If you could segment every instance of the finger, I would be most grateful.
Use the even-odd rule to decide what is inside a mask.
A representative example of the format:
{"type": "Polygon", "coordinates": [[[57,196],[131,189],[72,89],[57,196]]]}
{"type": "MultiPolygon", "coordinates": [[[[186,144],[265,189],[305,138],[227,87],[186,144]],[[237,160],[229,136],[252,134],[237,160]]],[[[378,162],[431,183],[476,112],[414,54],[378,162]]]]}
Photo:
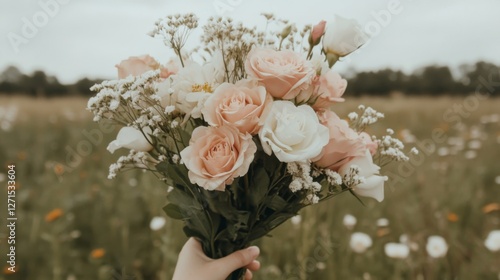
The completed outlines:
{"type": "Polygon", "coordinates": [[[251,280],[253,277],[253,275],[251,271],[250,270],[246,270],[245,276],[245,280],[251,280]]]}
{"type": "Polygon", "coordinates": [[[258,271],[256,270],[260,269],[260,262],[256,260],[253,261],[245,267],[248,269],[252,271],[258,271]]]}
{"type": "Polygon", "coordinates": [[[251,247],[237,251],[225,257],[215,261],[214,262],[218,268],[226,272],[229,274],[235,270],[244,267],[248,265],[257,258],[260,252],[259,248],[255,246],[251,247]]]}

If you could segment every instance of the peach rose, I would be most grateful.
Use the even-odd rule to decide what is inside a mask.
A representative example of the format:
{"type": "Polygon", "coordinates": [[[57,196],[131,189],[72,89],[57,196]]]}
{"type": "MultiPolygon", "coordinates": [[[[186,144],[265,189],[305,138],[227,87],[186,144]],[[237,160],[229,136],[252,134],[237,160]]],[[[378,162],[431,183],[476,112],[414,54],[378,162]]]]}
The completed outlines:
{"type": "Polygon", "coordinates": [[[245,63],[245,69],[249,77],[257,79],[263,83],[269,93],[275,98],[288,99],[293,99],[299,94],[301,90],[307,89],[316,73],[311,63],[297,53],[290,50],[277,51],[270,49],[256,48],[250,52],[245,63]]]}
{"type": "Polygon", "coordinates": [[[319,86],[317,91],[318,97],[313,107],[313,108],[317,110],[321,108],[328,108],[332,105],[337,102],[342,102],[346,101],[342,97],[346,89],[347,85],[347,81],[341,78],[339,74],[331,70],[329,71],[319,77],[319,86]]]}
{"type": "Polygon", "coordinates": [[[336,171],[343,165],[351,160],[355,157],[363,156],[365,155],[366,147],[363,140],[355,131],[350,128],[345,120],[341,120],[334,112],[327,110],[323,110],[318,113],[320,122],[324,125],[328,127],[330,138],[329,142],[323,149],[320,155],[313,160],[317,166],[324,168],[328,168],[336,171]]]}
{"type": "Polygon", "coordinates": [[[247,173],[257,148],[250,134],[243,135],[235,128],[228,126],[215,127],[198,127],[193,131],[189,145],[180,154],[183,161],[188,170],[188,176],[192,184],[197,184],[205,189],[223,191],[225,190],[225,185],[233,183],[234,178],[243,176],[247,173]]]}
{"type": "Polygon", "coordinates": [[[272,97],[268,94],[263,86],[259,86],[258,81],[245,79],[240,81],[235,84],[225,83],[219,86],[207,100],[202,111],[205,120],[212,126],[220,126],[227,125],[235,127],[242,133],[249,133],[253,135],[259,132],[262,121],[269,110],[272,103],[272,97]]]}
{"type": "Polygon", "coordinates": [[[134,76],[138,76],[146,72],[151,70],[155,70],[160,68],[160,64],[152,57],[148,55],[144,55],[142,56],[134,57],[130,57],[126,60],[123,60],[120,64],[116,65],[118,72],[118,77],[121,79],[125,78],[131,75],[134,76]]]}
{"type": "Polygon", "coordinates": [[[369,150],[371,155],[373,156],[377,151],[378,147],[378,143],[372,140],[371,136],[367,133],[366,132],[362,132],[361,131],[360,136],[363,140],[365,144],[367,149],[369,150]]]}

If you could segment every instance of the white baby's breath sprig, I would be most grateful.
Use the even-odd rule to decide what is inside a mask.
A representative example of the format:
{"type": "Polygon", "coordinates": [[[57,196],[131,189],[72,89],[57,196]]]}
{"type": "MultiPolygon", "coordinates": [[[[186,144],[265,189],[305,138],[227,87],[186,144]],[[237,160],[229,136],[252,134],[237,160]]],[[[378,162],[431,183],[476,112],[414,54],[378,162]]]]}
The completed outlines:
{"type": "MultiPolygon", "coordinates": [[[[390,135],[386,135],[379,139],[375,140],[378,146],[378,150],[377,153],[379,166],[384,166],[393,161],[401,162],[405,162],[409,160],[409,158],[403,150],[405,147],[402,141],[390,135]]],[[[412,153],[417,149],[413,149],[409,152],[412,153]]],[[[393,133],[393,131],[389,130],[388,131],[389,134],[393,133]]]]}
{"type": "Polygon", "coordinates": [[[379,112],[374,109],[370,107],[366,107],[363,105],[359,105],[358,108],[361,113],[359,114],[356,112],[352,112],[348,114],[348,117],[351,122],[350,125],[353,129],[359,132],[364,131],[366,127],[375,123],[379,120],[385,117],[383,113],[379,112]]]}
{"type": "Polygon", "coordinates": [[[87,110],[91,111],[94,115],[94,121],[98,121],[102,119],[111,119],[123,125],[127,125],[133,122],[136,117],[140,114],[144,102],[144,98],[154,93],[153,82],[158,81],[160,72],[159,70],[153,70],[136,77],[130,76],[124,79],[105,81],[99,84],[92,86],[90,90],[97,92],[95,96],[89,99],[87,106],[87,110]]]}
{"type": "Polygon", "coordinates": [[[311,167],[311,163],[307,162],[292,162],[287,164],[287,172],[292,176],[292,180],[289,186],[290,190],[295,193],[301,191],[306,195],[305,200],[306,203],[314,204],[319,202],[319,197],[317,194],[321,192],[322,188],[321,184],[315,181],[311,175],[311,173],[316,173],[311,167]]]}
{"type": "Polygon", "coordinates": [[[356,165],[351,165],[348,172],[343,176],[342,180],[345,185],[349,188],[351,188],[355,187],[355,186],[365,182],[365,178],[364,177],[359,175],[360,171],[359,167],[356,165]]]}
{"type": "Polygon", "coordinates": [[[170,47],[176,53],[179,58],[182,65],[184,68],[184,61],[182,51],[183,47],[184,47],[191,32],[198,27],[198,18],[192,12],[187,14],[182,14],[170,15],[165,18],[157,20],[155,23],[155,28],[147,34],[152,37],[158,36],[162,38],[166,46],[170,47]]]}
{"type": "Polygon", "coordinates": [[[160,162],[154,159],[149,153],[138,151],[131,149],[128,154],[129,155],[119,157],[116,163],[111,164],[109,170],[108,178],[111,179],[115,178],[118,173],[132,169],[154,170],[153,167],[160,162]]]}
{"type": "Polygon", "coordinates": [[[350,112],[348,115],[349,120],[352,121],[356,121],[358,119],[359,115],[355,112],[350,112]]]}

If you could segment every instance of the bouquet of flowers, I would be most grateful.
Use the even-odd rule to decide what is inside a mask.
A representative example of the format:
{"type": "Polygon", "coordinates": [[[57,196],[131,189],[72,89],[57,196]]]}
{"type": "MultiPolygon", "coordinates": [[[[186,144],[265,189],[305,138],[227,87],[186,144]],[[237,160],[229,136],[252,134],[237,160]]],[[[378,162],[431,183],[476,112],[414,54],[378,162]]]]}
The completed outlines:
{"type": "MultiPolygon", "coordinates": [[[[385,116],[369,107],[359,106],[359,111],[348,114],[349,121],[341,119],[335,112],[348,83],[331,69],[338,60],[359,48],[368,39],[357,22],[337,16],[328,26],[325,21],[299,29],[285,20],[277,20],[272,14],[264,14],[267,21],[266,30],[262,32],[227,18],[210,18],[204,27],[200,42],[195,49],[185,50],[189,34],[198,27],[198,18],[192,14],[169,16],[156,22],[151,37],[161,37],[176,57],[163,66],[150,56],[132,57],[117,65],[120,79],[97,84],[91,89],[98,93],[88,101],[88,107],[97,122],[106,119],[123,125],[116,139],[107,146],[111,153],[120,148],[129,148],[129,153],[110,166],[109,178],[115,177],[118,172],[130,169],[146,169],[166,183],[168,203],[163,209],[170,218],[183,220],[185,235],[199,239],[208,257],[219,258],[246,247],[298,213],[302,208],[323,202],[344,192],[374,198],[380,201],[384,198],[384,183],[388,178],[380,174],[380,167],[390,162],[407,160],[401,141],[392,137],[392,130],[380,138],[364,132],[367,127],[385,116]],[[280,26],[278,31],[268,30],[271,26],[280,26]]],[[[243,271],[235,271],[229,279],[240,279],[243,271]]]]}

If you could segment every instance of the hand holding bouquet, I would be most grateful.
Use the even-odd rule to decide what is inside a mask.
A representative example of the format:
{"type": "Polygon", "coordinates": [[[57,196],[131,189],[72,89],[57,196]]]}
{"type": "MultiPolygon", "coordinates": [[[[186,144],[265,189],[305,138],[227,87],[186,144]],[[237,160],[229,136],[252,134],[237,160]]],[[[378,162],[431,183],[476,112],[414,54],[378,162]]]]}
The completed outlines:
{"type": "MultiPolygon", "coordinates": [[[[350,123],[341,119],[333,110],[344,101],[343,94],[348,83],[331,69],[336,61],[357,49],[365,42],[366,36],[356,22],[338,17],[328,25],[323,21],[313,27],[308,25],[300,31],[294,26],[266,14],[267,26],[278,24],[285,25],[277,32],[261,32],[224,18],[210,18],[204,27],[199,47],[189,51],[185,50],[189,34],[198,27],[198,19],[192,14],[171,16],[158,21],[150,35],[161,38],[177,56],[164,66],[149,56],[132,57],[118,65],[120,80],[102,82],[91,89],[98,93],[89,100],[88,107],[94,114],[94,121],[108,119],[123,125],[115,141],[108,145],[110,153],[120,148],[129,148],[129,154],[121,157],[110,168],[110,179],[120,171],[139,168],[151,171],[168,186],[168,203],[164,210],[171,218],[184,220],[184,234],[199,239],[206,255],[212,258],[220,258],[245,247],[297,214],[301,208],[319,203],[345,192],[358,196],[372,197],[380,201],[384,198],[384,183],[388,178],[380,174],[380,167],[392,161],[405,161],[409,159],[403,152],[403,144],[389,134],[380,139],[363,131],[384,116],[370,107],[359,106],[360,111],[349,114],[350,123]]],[[[243,271],[236,271],[230,279],[240,279],[243,271]]]]}

